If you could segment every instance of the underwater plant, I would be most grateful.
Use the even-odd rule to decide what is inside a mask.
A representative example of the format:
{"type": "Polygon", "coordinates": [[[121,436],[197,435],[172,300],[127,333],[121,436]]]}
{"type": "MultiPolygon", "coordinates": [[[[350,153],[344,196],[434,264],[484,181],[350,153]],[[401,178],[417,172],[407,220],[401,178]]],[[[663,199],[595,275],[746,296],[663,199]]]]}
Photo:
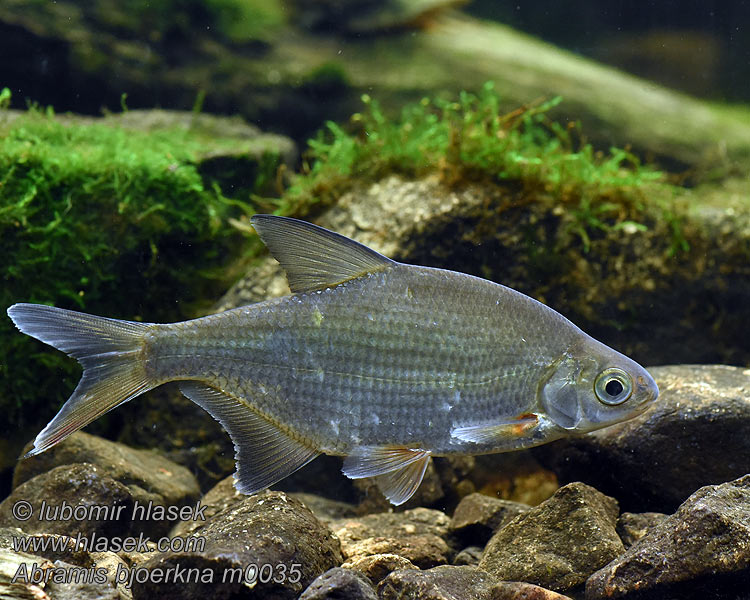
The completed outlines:
{"type": "MultiPolygon", "coordinates": [[[[280,201],[280,212],[287,215],[294,205],[296,213],[317,202],[331,202],[355,181],[376,179],[386,174],[399,173],[414,178],[438,171],[448,184],[471,180],[514,181],[584,215],[587,208],[594,206],[601,223],[608,222],[622,226],[641,209],[638,188],[662,180],[664,175],[627,150],[614,148],[607,152],[597,151],[581,137],[579,124],[560,125],[548,113],[562,101],[560,97],[536,102],[509,112],[501,110],[501,98],[492,82],[487,82],[477,94],[462,91],[457,99],[427,98],[405,107],[398,118],[388,117],[377,101],[367,95],[363,95],[364,110],[352,116],[349,130],[331,121],[311,140],[304,171],[280,201]],[[619,207],[627,204],[629,214],[623,214],[619,207]]],[[[585,230],[600,223],[583,218],[581,235],[585,242],[585,230]]]]}
{"type": "MultiPolygon", "coordinates": [[[[100,311],[136,321],[140,318],[174,320],[200,312],[199,305],[204,309],[241,273],[228,266],[246,250],[248,238],[229,223],[232,219],[253,212],[249,198],[228,198],[218,184],[209,180],[199,171],[199,154],[206,149],[243,143],[235,139],[217,139],[198,129],[177,128],[144,132],[92,120],[80,121],[34,107],[24,113],[0,112],[0,248],[3,285],[0,291],[0,303],[8,305],[21,299],[71,308],[100,311]]],[[[0,320],[0,363],[2,370],[0,395],[10,424],[33,415],[34,402],[61,403],[70,391],[52,382],[39,381],[35,374],[41,366],[58,368],[72,379],[66,383],[71,387],[77,374],[55,356],[13,338],[11,322],[0,320]]],[[[278,165],[278,156],[259,167],[255,181],[265,181],[278,165]]]]}

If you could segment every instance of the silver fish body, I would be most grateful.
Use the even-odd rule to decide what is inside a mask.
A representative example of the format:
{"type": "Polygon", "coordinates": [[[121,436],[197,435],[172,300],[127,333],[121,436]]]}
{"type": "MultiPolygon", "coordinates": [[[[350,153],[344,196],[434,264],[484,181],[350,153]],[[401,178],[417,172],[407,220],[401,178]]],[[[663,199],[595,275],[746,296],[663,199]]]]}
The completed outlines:
{"type": "Polygon", "coordinates": [[[344,471],[350,477],[373,476],[393,503],[402,503],[416,490],[431,456],[487,453],[525,448],[627,419],[643,411],[659,394],[651,376],[635,362],[588,336],[559,313],[512,289],[467,274],[396,263],[348,239],[299,221],[258,215],[253,221],[271,250],[287,270],[293,294],[195,320],[167,325],[128,323],[44,307],[17,304],[8,311],[20,329],[72,354],[86,366],[97,348],[116,358],[119,371],[88,378],[86,373],[70,401],[36,439],[34,453],[42,451],[121,402],[168,381],[180,381],[182,391],[218,419],[230,433],[237,450],[237,487],[249,493],[279,480],[321,453],[345,456],[344,471]],[[68,331],[69,342],[50,330],[72,318],[79,328],[68,331]],[[95,331],[86,338],[80,328],[85,318],[98,319],[95,331]],[[94,348],[103,331],[115,346],[94,348]]]}

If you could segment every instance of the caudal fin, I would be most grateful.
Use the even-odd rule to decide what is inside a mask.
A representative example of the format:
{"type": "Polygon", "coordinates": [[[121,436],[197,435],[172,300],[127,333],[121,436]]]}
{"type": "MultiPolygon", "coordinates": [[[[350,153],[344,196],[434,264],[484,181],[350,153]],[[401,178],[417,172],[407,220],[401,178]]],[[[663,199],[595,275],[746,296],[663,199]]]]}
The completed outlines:
{"type": "Polygon", "coordinates": [[[65,352],[79,361],[84,369],[82,377],[72,395],[48,425],[39,433],[34,442],[34,448],[23,458],[43,452],[113,408],[157,386],[159,382],[150,381],[145,372],[141,355],[146,330],[153,324],[115,320],[44,305],[22,303],[11,306],[6,312],[20,331],[65,352]]]}

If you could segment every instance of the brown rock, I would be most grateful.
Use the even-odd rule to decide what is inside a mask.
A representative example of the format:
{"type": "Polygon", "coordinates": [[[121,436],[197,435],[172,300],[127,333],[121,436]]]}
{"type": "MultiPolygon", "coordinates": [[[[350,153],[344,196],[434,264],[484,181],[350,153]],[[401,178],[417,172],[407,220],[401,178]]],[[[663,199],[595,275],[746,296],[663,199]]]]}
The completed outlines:
{"type": "Polygon", "coordinates": [[[573,483],[559,489],[550,499],[515,518],[493,536],[486,548],[479,567],[504,580],[529,582],[558,591],[569,590],[584,583],[591,573],[610,562],[625,550],[615,530],[618,508],[615,500],[582,483],[573,483]]]}
{"type": "Polygon", "coordinates": [[[748,591],[750,582],[750,474],[739,479],[719,485],[703,487],[691,496],[676,512],[649,529],[644,536],[623,554],[592,575],[586,583],[586,600],[624,597],[637,592],[639,599],[728,597],[735,598],[738,590],[748,591]]]}
{"type": "MultiPolygon", "coordinates": [[[[13,487],[16,488],[33,477],[59,466],[87,463],[97,466],[102,473],[126,486],[130,495],[142,505],[179,506],[194,505],[200,496],[200,492],[197,481],[188,469],[169,460],[155,452],[135,449],[125,445],[79,431],[73,434],[49,450],[19,462],[14,472],[13,487]]],[[[172,525],[170,521],[162,520],[152,522],[151,534],[165,534],[172,525]]]]}
{"type": "Polygon", "coordinates": [[[342,567],[355,570],[362,573],[370,580],[373,585],[376,585],[392,572],[401,569],[408,569],[419,570],[419,568],[412,563],[408,559],[396,554],[371,554],[373,555],[355,557],[343,563],[342,567]]]}
{"type": "Polygon", "coordinates": [[[444,539],[450,539],[450,519],[442,512],[437,510],[424,508],[417,508],[398,513],[380,513],[368,515],[352,519],[343,519],[332,522],[331,526],[341,541],[342,547],[350,543],[373,537],[382,537],[403,538],[410,535],[423,534],[433,534],[444,539]]]}
{"type": "Polygon", "coordinates": [[[379,596],[381,600],[449,600],[463,599],[480,600],[564,600],[569,598],[529,583],[501,581],[481,569],[469,566],[441,566],[425,571],[414,571],[404,570],[396,571],[387,577],[378,587],[379,596]]]}
{"type": "Polygon", "coordinates": [[[336,567],[317,577],[303,593],[298,600],[377,600],[377,596],[369,580],[358,571],[336,567]]]}
{"type": "Polygon", "coordinates": [[[404,538],[382,537],[374,537],[342,545],[342,549],[348,561],[373,555],[394,554],[405,558],[422,570],[439,565],[447,564],[452,553],[450,548],[442,538],[433,534],[427,533],[404,536],[404,538]]]}
{"type": "Polygon", "coordinates": [[[335,500],[314,494],[306,493],[290,493],[289,495],[295,498],[307,506],[320,521],[324,523],[328,523],[346,518],[352,518],[356,516],[356,507],[348,503],[335,500]]]}
{"type": "Polygon", "coordinates": [[[454,552],[449,527],[450,520],[443,512],[431,509],[417,508],[397,513],[378,513],[354,519],[342,519],[331,523],[332,528],[341,541],[342,554],[348,561],[376,554],[396,554],[423,568],[449,563],[454,552]]]}
{"type": "Polygon", "coordinates": [[[621,514],[617,521],[616,530],[626,548],[628,548],[643,537],[650,529],[665,519],[667,515],[660,513],[626,513],[621,514]]]}
{"type": "Polygon", "coordinates": [[[318,576],[342,562],[339,542],[329,529],[319,522],[303,504],[281,492],[266,492],[247,497],[213,516],[193,531],[194,539],[203,541],[203,547],[195,547],[190,550],[164,552],[152,558],[139,568],[149,573],[142,583],[136,582],[132,587],[134,600],[158,597],[162,600],[207,597],[214,599],[232,598],[240,595],[245,598],[295,599],[318,576]],[[176,572],[182,572],[185,578],[166,585],[159,580],[170,575],[174,580],[176,572]],[[196,575],[190,577],[191,568],[196,575]]]}
{"type": "Polygon", "coordinates": [[[133,523],[132,512],[136,500],[126,486],[112,478],[105,469],[89,463],[79,463],[70,465],[62,465],[40,474],[20,485],[0,504],[0,526],[17,527],[28,533],[52,533],[68,535],[75,538],[78,534],[85,537],[94,536],[101,538],[129,535],[141,529],[142,523],[133,523]]]}
{"type": "Polygon", "coordinates": [[[482,558],[483,548],[478,546],[468,546],[460,551],[455,557],[452,564],[458,566],[477,566],[482,558]]]}
{"type": "Polygon", "coordinates": [[[467,544],[484,545],[496,531],[518,515],[529,510],[529,506],[524,504],[496,498],[477,493],[473,493],[463,498],[455,509],[450,525],[451,529],[467,544]]]}

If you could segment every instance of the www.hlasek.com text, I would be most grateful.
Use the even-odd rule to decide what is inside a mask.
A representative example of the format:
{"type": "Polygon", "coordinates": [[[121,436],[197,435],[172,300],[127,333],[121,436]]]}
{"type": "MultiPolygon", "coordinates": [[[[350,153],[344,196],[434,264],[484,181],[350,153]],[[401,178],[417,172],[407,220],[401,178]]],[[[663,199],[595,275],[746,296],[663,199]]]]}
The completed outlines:
{"type": "Polygon", "coordinates": [[[162,537],[153,542],[141,533],[137,537],[133,536],[122,537],[118,536],[107,537],[99,535],[95,532],[85,535],[79,532],[74,536],[12,536],[12,546],[14,551],[42,555],[46,552],[122,552],[137,552],[141,553],[160,552],[204,552],[206,541],[203,536],[186,536],[162,537]]]}

